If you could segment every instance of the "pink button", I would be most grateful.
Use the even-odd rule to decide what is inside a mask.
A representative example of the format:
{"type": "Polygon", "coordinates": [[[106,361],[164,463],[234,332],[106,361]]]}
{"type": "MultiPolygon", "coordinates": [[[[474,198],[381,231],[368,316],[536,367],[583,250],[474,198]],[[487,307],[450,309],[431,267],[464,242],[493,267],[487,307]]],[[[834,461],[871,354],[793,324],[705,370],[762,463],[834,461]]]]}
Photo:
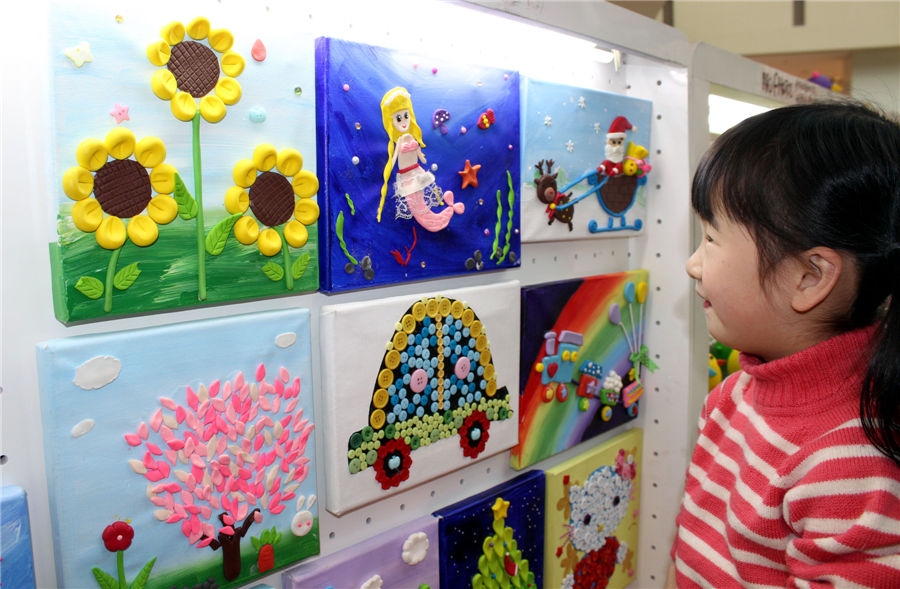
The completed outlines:
{"type": "Polygon", "coordinates": [[[461,357],[456,363],[454,370],[455,374],[459,379],[463,379],[467,377],[469,373],[471,368],[470,361],[467,357],[461,357]]]}
{"type": "Polygon", "coordinates": [[[428,382],[428,376],[426,371],[420,368],[414,371],[411,376],[410,384],[410,388],[413,392],[418,393],[422,392],[425,388],[428,382]]]}

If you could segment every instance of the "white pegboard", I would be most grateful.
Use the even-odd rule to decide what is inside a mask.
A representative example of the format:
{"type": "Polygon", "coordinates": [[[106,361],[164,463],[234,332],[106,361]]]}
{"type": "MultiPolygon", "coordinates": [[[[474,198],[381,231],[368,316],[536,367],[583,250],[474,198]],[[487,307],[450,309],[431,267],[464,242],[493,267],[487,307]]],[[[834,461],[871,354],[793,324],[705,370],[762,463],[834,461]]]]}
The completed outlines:
{"type": "MultiPolygon", "coordinates": [[[[44,462],[34,347],[37,342],[61,337],[138,328],[264,310],[305,307],[311,310],[312,342],[319,341],[319,310],[322,305],[486,284],[514,278],[524,285],[642,267],[650,269],[651,293],[648,299],[647,343],[661,369],[647,377],[647,399],[635,425],[644,429],[641,525],[636,588],[662,585],[688,451],[690,366],[705,365],[692,356],[689,340],[692,289],[683,267],[692,247],[688,193],[689,176],[687,42],[680,33],[615,6],[599,2],[513,2],[478,6],[424,1],[305,3],[274,0],[253,5],[260,28],[275,22],[291,22],[298,34],[333,36],[391,47],[414,47],[421,52],[449,52],[464,60],[476,59],[548,80],[623,93],[653,101],[650,162],[654,165],[648,184],[646,229],[641,236],[523,245],[521,268],[328,296],[317,293],[64,327],[53,318],[47,244],[55,238],[55,182],[47,173],[47,155],[53,151],[46,104],[47,40],[47,5],[39,1],[20,5],[17,25],[8,31],[10,47],[28,47],[2,71],[2,262],[0,266],[2,339],[0,452],[9,459],[0,469],[2,483],[22,486],[28,494],[38,587],[56,587],[44,462]],[[589,54],[594,43],[624,51],[623,68],[595,62],[589,54]],[[402,13],[406,21],[399,27],[391,18],[402,13]]],[[[328,554],[514,477],[507,455],[503,453],[339,518],[320,509],[321,553],[328,554]]],[[[248,5],[232,0],[195,0],[189,9],[221,22],[248,5]]],[[[544,469],[620,433],[616,430],[536,465],[544,469]]],[[[155,4],[161,20],[182,17],[186,7],[171,0],[163,0],[155,4]]],[[[322,391],[319,348],[313,345],[314,389],[322,391]]],[[[110,0],[93,0],[114,14],[127,8],[110,0]]],[[[262,580],[277,587],[281,584],[277,574],[262,580]]],[[[320,492],[324,492],[324,469],[317,471],[320,492]]],[[[319,448],[325,432],[316,431],[319,448]]]]}

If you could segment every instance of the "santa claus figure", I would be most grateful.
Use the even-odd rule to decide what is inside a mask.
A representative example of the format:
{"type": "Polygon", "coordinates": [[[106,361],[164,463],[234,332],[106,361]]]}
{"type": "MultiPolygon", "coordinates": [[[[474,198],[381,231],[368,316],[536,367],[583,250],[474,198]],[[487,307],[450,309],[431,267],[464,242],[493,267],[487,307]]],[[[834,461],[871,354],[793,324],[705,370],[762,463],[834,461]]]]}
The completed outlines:
{"type": "Polygon", "coordinates": [[[624,116],[617,116],[610,126],[607,136],[605,151],[606,158],[597,169],[599,174],[609,176],[617,176],[623,173],[623,163],[625,159],[626,152],[625,141],[627,131],[635,131],[636,127],[632,125],[624,116]]]}

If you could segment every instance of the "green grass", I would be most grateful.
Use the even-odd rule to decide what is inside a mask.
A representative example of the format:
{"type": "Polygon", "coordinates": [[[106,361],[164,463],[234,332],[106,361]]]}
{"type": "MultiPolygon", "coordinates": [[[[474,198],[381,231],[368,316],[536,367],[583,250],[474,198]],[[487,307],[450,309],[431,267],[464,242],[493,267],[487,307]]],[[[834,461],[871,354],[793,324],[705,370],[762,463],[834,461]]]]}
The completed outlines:
{"type": "MultiPolygon", "coordinates": [[[[316,225],[308,227],[310,239],[302,249],[289,248],[292,262],[305,252],[310,254],[309,264],[301,278],[294,281],[293,290],[287,290],[284,279],[274,282],[261,269],[268,262],[284,264],[281,253],[269,258],[261,254],[255,244],[245,246],[230,235],[224,250],[218,257],[206,254],[207,299],[202,302],[198,300],[196,221],[177,218],[169,224],[160,226],[157,242],[145,248],[137,247],[129,241],[123,246],[116,269],[120,270],[136,261],[141,273],[131,287],[124,291],[113,289],[112,308],[108,314],[104,310],[104,298],[91,299],[74,288],[80,277],[89,276],[105,282],[111,252],[98,246],[93,233],[80,232],[71,222],[71,205],[61,205],[58,227],[59,242],[50,244],[51,265],[55,315],[61,322],[68,323],[100,318],[128,315],[314,291],[318,289],[318,238],[316,225]]],[[[204,211],[206,233],[228,214],[223,210],[204,211]]]]}

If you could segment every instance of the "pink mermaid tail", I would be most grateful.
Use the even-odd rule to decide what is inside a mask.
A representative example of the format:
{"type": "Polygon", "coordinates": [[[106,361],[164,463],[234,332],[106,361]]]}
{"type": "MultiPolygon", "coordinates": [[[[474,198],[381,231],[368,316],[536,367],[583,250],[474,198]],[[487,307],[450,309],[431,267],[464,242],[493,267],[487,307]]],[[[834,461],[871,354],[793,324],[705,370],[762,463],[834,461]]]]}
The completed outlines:
{"type": "Polygon", "coordinates": [[[432,211],[426,202],[423,190],[419,190],[404,197],[408,206],[409,210],[413,217],[422,227],[431,232],[436,232],[445,228],[449,223],[454,213],[461,214],[465,211],[465,204],[460,202],[455,203],[452,191],[447,191],[443,192],[443,200],[447,203],[447,207],[436,213],[432,211]]]}

